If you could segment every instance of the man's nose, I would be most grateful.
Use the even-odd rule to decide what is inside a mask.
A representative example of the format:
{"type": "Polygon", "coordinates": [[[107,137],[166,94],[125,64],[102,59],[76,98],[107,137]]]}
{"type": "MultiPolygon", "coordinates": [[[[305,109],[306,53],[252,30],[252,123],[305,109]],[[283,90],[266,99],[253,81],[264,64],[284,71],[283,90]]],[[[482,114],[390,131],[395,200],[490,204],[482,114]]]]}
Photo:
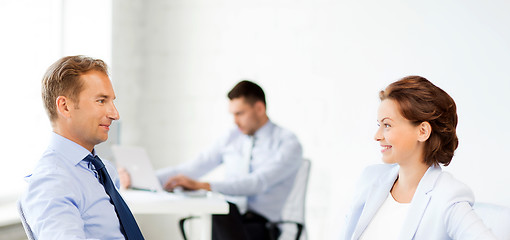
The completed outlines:
{"type": "Polygon", "coordinates": [[[109,115],[107,117],[113,120],[117,120],[120,119],[120,116],[118,111],[113,103],[112,103],[108,110],[107,114],[109,115]]]}

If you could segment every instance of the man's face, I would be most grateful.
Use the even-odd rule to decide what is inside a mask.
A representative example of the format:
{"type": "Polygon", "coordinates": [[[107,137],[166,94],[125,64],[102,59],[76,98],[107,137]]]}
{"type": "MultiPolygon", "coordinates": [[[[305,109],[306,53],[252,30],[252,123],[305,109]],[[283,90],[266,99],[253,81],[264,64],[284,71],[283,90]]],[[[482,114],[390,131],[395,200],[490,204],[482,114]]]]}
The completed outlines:
{"type": "Polygon", "coordinates": [[[265,111],[260,109],[263,104],[262,102],[257,102],[253,104],[246,102],[244,96],[239,98],[235,98],[230,100],[229,107],[229,112],[233,115],[235,124],[237,125],[240,131],[247,135],[253,135],[260,127],[262,117],[261,113],[266,113],[260,111],[265,111]]]}
{"type": "Polygon", "coordinates": [[[77,103],[70,101],[69,108],[70,119],[68,119],[70,136],[72,140],[89,150],[91,150],[96,145],[107,140],[109,128],[113,120],[119,120],[119,114],[114,104],[115,95],[109,77],[102,72],[94,71],[90,71],[80,77],[83,84],[83,91],[79,94],[77,103]]]}

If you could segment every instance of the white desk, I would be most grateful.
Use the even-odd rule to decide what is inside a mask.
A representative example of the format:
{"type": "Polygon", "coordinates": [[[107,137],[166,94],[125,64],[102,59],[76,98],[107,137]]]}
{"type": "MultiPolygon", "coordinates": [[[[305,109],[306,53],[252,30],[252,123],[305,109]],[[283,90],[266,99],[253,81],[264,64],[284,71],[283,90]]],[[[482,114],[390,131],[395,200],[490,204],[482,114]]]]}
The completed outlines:
{"type": "Polygon", "coordinates": [[[180,214],[197,216],[201,216],[203,223],[201,234],[203,240],[211,239],[211,228],[212,230],[211,214],[228,214],[229,210],[228,204],[220,194],[208,193],[208,197],[197,198],[187,197],[170,193],[158,193],[143,191],[126,190],[121,192],[123,197],[129,206],[130,210],[135,214],[180,214]]]}
{"type": "Polygon", "coordinates": [[[1,204],[0,207],[0,227],[16,224],[18,224],[21,222],[20,217],[17,211],[16,204],[15,200],[14,202],[1,204]]]}

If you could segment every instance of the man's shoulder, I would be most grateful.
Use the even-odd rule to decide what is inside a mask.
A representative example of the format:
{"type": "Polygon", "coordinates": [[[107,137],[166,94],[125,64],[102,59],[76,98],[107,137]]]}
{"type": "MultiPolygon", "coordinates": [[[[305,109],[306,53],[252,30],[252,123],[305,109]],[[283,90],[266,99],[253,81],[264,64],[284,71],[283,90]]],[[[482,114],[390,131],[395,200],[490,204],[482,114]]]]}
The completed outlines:
{"type": "Polygon", "coordinates": [[[63,157],[57,152],[51,149],[47,149],[43,154],[35,166],[32,175],[53,174],[58,174],[67,172],[64,170],[67,166],[67,164],[63,157]]]}
{"type": "Polygon", "coordinates": [[[78,193],[80,188],[77,185],[75,173],[70,168],[69,163],[67,163],[63,157],[56,152],[48,149],[39,160],[30,175],[25,177],[27,184],[24,195],[25,201],[29,201],[33,203],[40,201],[34,198],[35,195],[41,200],[45,200],[64,195],[70,196],[76,193],[78,193]],[[77,189],[77,192],[73,191],[77,189]]]}
{"type": "Polygon", "coordinates": [[[273,133],[277,134],[284,137],[291,137],[296,138],[296,136],[293,132],[286,128],[278,125],[276,124],[274,124],[274,128],[273,133]]]}
{"type": "Polygon", "coordinates": [[[272,123],[273,125],[270,135],[273,142],[274,141],[284,143],[296,144],[300,145],[300,142],[298,138],[293,132],[286,128],[280,126],[276,124],[272,123]]]}
{"type": "MultiPolygon", "coordinates": [[[[268,141],[270,138],[273,143],[275,141],[280,142],[284,141],[287,142],[295,142],[298,144],[300,144],[298,137],[291,131],[286,128],[280,126],[271,122],[272,125],[270,129],[266,134],[266,136],[269,136],[268,141]]],[[[241,138],[245,137],[246,135],[240,131],[237,127],[232,127],[221,136],[218,141],[225,145],[229,143],[234,142],[241,138]]]]}
{"type": "Polygon", "coordinates": [[[73,169],[72,163],[68,161],[59,153],[51,149],[47,149],[43,154],[36,164],[31,174],[25,178],[29,185],[36,181],[40,184],[40,183],[48,181],[63,182],[60,184],[69,184],[69,181],[62,181],[60,180],[72,179],[74,178],[73,169]]]}

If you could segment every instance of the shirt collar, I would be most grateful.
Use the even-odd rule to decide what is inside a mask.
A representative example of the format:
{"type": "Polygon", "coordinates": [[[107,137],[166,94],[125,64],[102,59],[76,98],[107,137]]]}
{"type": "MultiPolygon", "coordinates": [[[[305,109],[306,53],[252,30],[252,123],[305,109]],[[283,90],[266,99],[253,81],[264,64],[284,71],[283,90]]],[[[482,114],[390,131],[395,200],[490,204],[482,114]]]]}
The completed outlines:
{"type": "Polygon", "coordinates": [[[64,156],[66,160],[69,160],[72,164],[77,165],[81,161],[88,155],[90,154],[95,157],[95,150],[92,151],[92,153],[80,145],[52,131],[50,142],[49,148],[50,148],[64,156]]]}
{"type": "Polygon", "coordinates": [[[272,123],[269,119],[264,125],[255,132],[254,137],[257,139],[262,139],[270,136],[273,128],[274,127],[274,123],[272,123]]]}

